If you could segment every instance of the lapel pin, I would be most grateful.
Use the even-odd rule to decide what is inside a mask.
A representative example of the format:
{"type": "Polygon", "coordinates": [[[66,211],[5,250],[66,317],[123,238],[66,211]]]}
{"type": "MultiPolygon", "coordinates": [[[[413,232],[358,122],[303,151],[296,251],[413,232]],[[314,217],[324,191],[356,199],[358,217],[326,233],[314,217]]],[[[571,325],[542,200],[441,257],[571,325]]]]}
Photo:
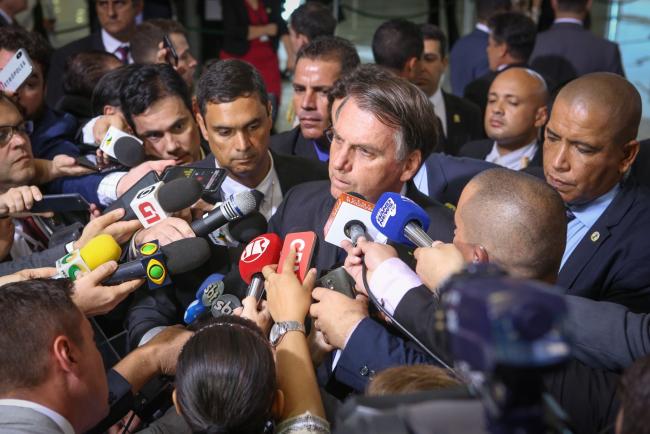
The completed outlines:
{"type": "Polygon", "coordinates": [[[598,231],[594,231],[591,235],[591,237],[590,237],[592,242],[596,242],[598,241],[600,237],[600,233],[598,231]]]}
{"type": "Polygon", "coordinates": [[[460,115],[458,114],[454,114],[453,117],[453,122],[455,123],[459,123],[461,122],[460,115]]]}

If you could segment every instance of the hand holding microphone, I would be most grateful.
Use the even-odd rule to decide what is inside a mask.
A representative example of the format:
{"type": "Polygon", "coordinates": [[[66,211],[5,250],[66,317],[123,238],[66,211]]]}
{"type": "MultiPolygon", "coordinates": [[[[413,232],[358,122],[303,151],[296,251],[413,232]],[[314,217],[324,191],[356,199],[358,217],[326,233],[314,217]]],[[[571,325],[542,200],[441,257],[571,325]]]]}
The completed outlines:
{"type": "Polygon", "coordinates": [[[461,271],[465,265],[465,261],[461,253],[454,244],[446,244],[436,240],[431,247],[420,247],[414,251],[414,255],[417,261],[416,268],[416,272],[422,281],[430,290],[435,291],[445,281],[452,275],[461,271]]]}
{"type": "Polygon", "coordinates": [[[252,296],[259,302],[262,297],[264,289],[264,277],[261,270],[266,266],[278,264],[282,247],[282,241],[275,233],[267,233],[254,238],[244,249],[241,255],[239,265],[240,274],[242,278],[249,286],[247,290],[246,297],[252,296]]]}
{"type": "Polygon", "coordinates": [[[381,263],[389,259],[398,257],[397,251],[390,245],[367,241],[364,237],[358,237],[356,246],[346,240],[341,243],[341,247],[348,253],[344,265],[345,270],[354,278],[357,292],[367,295],[367,291],[363,281],[362,270],[364,262],[367,270],[367,280],[369,281],[373,273],[381,263]]]}

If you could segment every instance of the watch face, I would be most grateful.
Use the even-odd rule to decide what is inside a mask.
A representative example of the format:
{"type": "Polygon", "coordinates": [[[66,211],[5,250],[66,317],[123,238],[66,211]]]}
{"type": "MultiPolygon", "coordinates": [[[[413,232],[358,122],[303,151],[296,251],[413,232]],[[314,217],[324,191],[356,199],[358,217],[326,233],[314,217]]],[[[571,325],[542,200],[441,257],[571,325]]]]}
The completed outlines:
{"type": "Polygon", "coordinates": [[[277,341],[280,336],[281,330],[280,331],[280,327],[277,323],[273,325],[271,329],[269,338],[272,345],[275,345],[277,341]]]}

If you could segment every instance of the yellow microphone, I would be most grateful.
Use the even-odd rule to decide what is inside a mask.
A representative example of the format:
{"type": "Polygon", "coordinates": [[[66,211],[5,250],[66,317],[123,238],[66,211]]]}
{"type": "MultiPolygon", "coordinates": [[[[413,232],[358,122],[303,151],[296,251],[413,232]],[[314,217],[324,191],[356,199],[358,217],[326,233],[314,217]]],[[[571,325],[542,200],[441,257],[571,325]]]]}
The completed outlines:
{"type": "Polygon", "coordinates": [[[80,249],[75,250],[56,261],[56,266],[58,273],[58,277],[62,277],[69,278],[74,281],[82,275],[93,270],[102,264],[112,260],[118,261],[121,256],[122,251],[119,245],[110,234],[100,234],[89,241],[80,249]]]}

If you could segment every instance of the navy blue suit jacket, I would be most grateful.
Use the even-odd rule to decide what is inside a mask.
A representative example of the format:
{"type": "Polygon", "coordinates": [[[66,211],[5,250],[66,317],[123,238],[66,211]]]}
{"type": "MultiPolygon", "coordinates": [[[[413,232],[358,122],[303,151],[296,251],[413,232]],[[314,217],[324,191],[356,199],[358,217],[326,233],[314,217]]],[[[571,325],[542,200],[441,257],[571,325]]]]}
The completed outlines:
{"type": "Polygon", "coordinates": [[[648,237],[650,233],[650,195],[645,188],[638,186],[634,179],[629,179],[622,184],[621,190],[606,210],[577,246],[560,271],[557,283],[560,287],[567,288],[567,293],[597,300],[610,301],[624,305],[634,312],[650,312],[650,249],[648,249],[648,237]]]}
{"type": "Polygon", "coordinates": [[[486,52],[486,48],[488,43],[488,33],[475,28],[472,32],[458,40],[454,45],[450,54],[450,76],[453,93],[457,96],[462,97],[467,84],[490,71],[486,52]]]}

